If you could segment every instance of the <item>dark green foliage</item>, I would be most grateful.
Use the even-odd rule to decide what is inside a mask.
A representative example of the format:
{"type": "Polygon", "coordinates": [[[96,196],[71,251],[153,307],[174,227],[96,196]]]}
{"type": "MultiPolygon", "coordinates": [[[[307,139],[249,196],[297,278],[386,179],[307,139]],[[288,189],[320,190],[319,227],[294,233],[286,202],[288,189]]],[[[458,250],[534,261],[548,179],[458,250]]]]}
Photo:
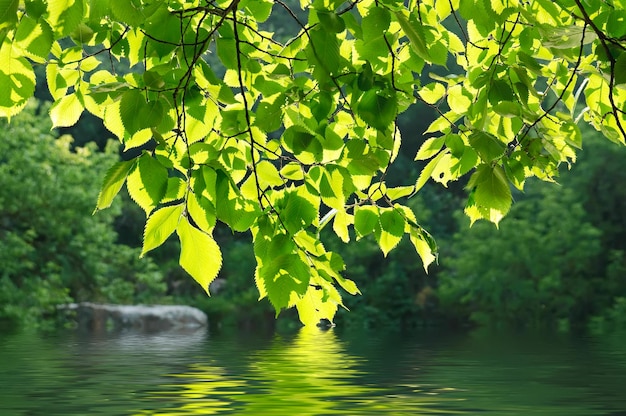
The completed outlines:
{"type": "Polygon", "coordinates": [[[165,292],[161,274],[152,261],[138,260],[139,250],[117,243],[118,237],[112,226],[114,219],[120,212],[120,204],[114,204],[112,210],[91,216],[106,167],[116,160],[116,149],[110,147],[102,154],[92,145],[71,150],[71,139],[68,135],[54,139],[45,109],[38,109],[34,103],[28,109],[9,122],[1,121],[0,159],[0,318],[29,325],[40,323],[42,316],[52,313],[57,304],[83,300],[125,303],[148,301],[165,292]]]}
{"type": "Polygon", "coordinates": [[[490,325],[539,326],[559,326],[564,328],[592,323],[597,329],[613,325],[624,326],[624,298],[626,291],[624,246],[621,207],[624,203],[620,184],[626,155],[622,148],[602,142],[591,134],[587,138],[588,147],[571,172],[563,171],[561,181],[563,185],[528,183],[526,194],[518,194],[509,216],[501,222],[499,231],[484,223],[476,223],[470,231],[462,230],[456,234],[442,259],[443,270],[440,274],[440,296],[442,312],[452,319],[490,325]]]}

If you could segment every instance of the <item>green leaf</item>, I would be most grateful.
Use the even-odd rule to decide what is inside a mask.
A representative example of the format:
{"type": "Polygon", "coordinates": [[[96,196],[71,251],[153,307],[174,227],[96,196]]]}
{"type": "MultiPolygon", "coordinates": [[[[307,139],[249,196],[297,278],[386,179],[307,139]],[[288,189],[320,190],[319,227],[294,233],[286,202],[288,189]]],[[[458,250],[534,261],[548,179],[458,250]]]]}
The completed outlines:
{"type": "Polygon", "coordinates": [[[285,197],[285,205],[281,213],[281,218],[287,229],[290,233],[294,234],[298,231],[310,225],[317,220],[318,211],[312,203],[295,192],[288,192],[285,197]]]}
{"type": "Polygon", "coordinates": [[[319,324],[321,319],[326,319],[332,323],[337,310],[337,303],[329,300],[325,289],[332,290],[335,288],[326,283],[327,288],[321,286],[315,285],[310,286],[305,294],[295,305],[298,312],[299,318],[303,325],[311,327],[319,324]]]}
{"type": "Polygon", "coordinates": [[[489,88],[488,99],[493,106],[502,101],[515,101],[515,96],[511,87],[507,81],[503,80],[496,80],[491,83],[489,88]]]}
{"type": "Polygon", "coordinates": [[[425,272],[428,272],[429,265],[433,263],[437,258],[436,253],[428,242],[424,237],[423,231],[415,227],[411,227],[409,234],[410,236],[410,240],[416,250],[422,261],[425,272]]]}
{"type": "Polygon", "coordinates": [[[371,7],[368,11],[366,17],[363,17],[362,24],[363,36],[365,43],[374,39],[383,37],[385,33],[388,29],[391,21],[391,17],[390,13],[387,9],[380,7],[371,7]]]}
{"type": "Polygon", "coordinates": [[[209,284],[217,277],[222,264],[222,255],[219,247],[212,236],[196,228],[190,224],[187,218],[183,216],[179,222],[176,231],[179,237],[181,246],[181,251],[179,263],[184,270],[191,275],[194,279],[206,292],[209,296],[209,284]]]}
{"type": "Polygon", "coordinates": [[[338,41],[336,35],[332,32],[327,31],[320,27],[317,27],[309,31],[310,42],[306,49],[307,55],[313,64],[314,62],[316,66],[314,73],[317,79],[326,80],[329,75],[333,75],[339,72],[341,68],[340,64],[341,60],[338,41]]]}
{"type": "Polygon", "coordinates": [[[333,223],[333,229],[335,233],[344,243],[349,243],[350,239],[348,228],[348,225],[352,223],[353,219],[344,211],[338,211],[334,214],[333,223]]]}
{"type": "Polygon", "coordinates": [[[137,166],[140,172],[141,178],[146,190],[156,205],[164,196],[167,190],[168,178],[168,173],[166,168],[153,157],[146,153],[145,153],[139,158],[137,166]]]}
{"type": "Polygon", "coordinates": [[[161,2],[144,2],[144,4],[137,0],[111,0],[110,7],[115,17],[121,21],[131,26],[140,26],[155,13],[161,2]]]}
{"type": "Polygon", "coordinates": [[[0,87],[0,117],[5,117],[9,118],[18,113],[23,109],[29,99],[33,96],[35,88],[35,75],[31,65],[24,57],[16,57],[12,50],[12,44],[8,41],[4,41],[0,47],[0,87]]]}
{"type": "Polygon", "coordinates": [[[626,10],[617,8],[614,8],[610,13],[606,25],[606,29],[608,37],[616,38],[620,39],[626,36],[626,10]]]}
{"type": "Polygon", "coordinates": [[[468,187],[473,190],[471,199],[468,205],[472,214],[472,208],[478,211],[478,213],[481,217],[490,221],[497,225],[502,218],[508,213],[512,202],[512,197],[508,181],[504,170],[499,166],[491,166],[483,164],[477,167],[476,171],[469,180],[468,187]]]}
{"type": "Polygon", "coordinates": [[[168,182],[168,173],[167,169],[147,153],[145,153],[138,159],[135,167],[128,176],[127,181],[127,187],[129,194],[134,201],[149,214],[161,201],[166,194],[168,182]]]}
{"type": "Polygon", "coordinates": [[[415,157],[415,160],[425,160],[430,158],[439,153],[444,144],[446,140],[446,136],[439,136],[441,137],[431,138],[427,139],[420,147],[419,151],[415,157]]]}
{"type": "Polygon", "coordinates": [[[84,109],[76,93],[71,93],[54,102],[50,109],[50,116],[53,123],[53,127],[71,127],[77,123],[84,109]]]}
{"type": "Polygon", "coordinates": [[[350,294],[353,295],[361,294],[361,293],[357,286],[355,282],[349,279],[344,278],[344,277],[337,273],[333,276],[335,279],[344,290],[350,294]]]}
{"type": "Polygon", "coordinates": [[[501,101],[493,106],[493,111],[502,116],[511,118],[514,117],[522,117],[522,109],[517,102],[505,101],[501,101]]]}
{"type": "Polygon", "coordinates": [[[141,130],[153,127],[157,127],[161,122],[164,114],[164,110],[163,106],[159,100],[146,102],[144,95],[138,90],[125,91],[122,97],[119,108],[121,120],[127,133],[133,134],[141,130]]]}
{"type": "Polygon", "coordinates": [[[43,20],[36,21],[28,16],[23,16],[16,32],[14,41],[22,48],[26,51],[28,56],[40,63],[44,62],[50,52],[53,42],[53,32],[49,25],[43,20]]]}
{"type": "Polygon", "coordinates": [[[296,181],[304,179],[304,172],[302,171],[302,167],[299,163],[291,162],[286,165],[280,170],[280,175],[285,178],[291,180],[296,181]]]}
{"type": "Polygon", "coordinates": [[[446,89],[444,85],[438,82],[432,82],[425,85],[419,92],[419,96],[428,104],[435,104],[441,100],[446,93],[446,89]]]}
{"type": "Polygon", "coordinates": [[[148,70],[143,73],[143,77],[144,83],[147,88],[154,89],[162,89],[165,85],[165,81],[163,77],[157,72],[152,70],[148,70]]]}
{"type": "Polygon", "coordinates": [[[362,70],[359,74],[357,80],[357,84],[358,88],[362,91],[368,91],[373,87],[374,83],[374,75],[371,64],[367,61],[366,63],[362,65],[362,70]]]}
{"type": "Polygon", "coordinates": [[[111,0],[90,0],[89,5],[89,22],[99,23],[102,19],[111,14],[111,0]]]}
{"type": "Polygon", "coordinates": [[[399,186],[401,187],[396,187],[387,189],[386,194],[387,198],[391,201],[393,201],[406,196],[413,194],[415,190],[415,186],[399,186]]]}
{"type": "Polygon", "coordinates": [[[95,212],[109,207],[124,183],[131,169],[135,166],[136,160],[121,161],[116,163],[107,171],[98,198],[96,207],[94,211],[95,212]]]}
{"type": "Polygon", "coordinates": [[[83,0],[48,0],[48,16],[47,20],[51,27],[57,35],[64,36],[68,35],[77,28],[84,16],[84,5],[83,0]]]}
{"type": "Polygon", "coordinates": [[[320,22],[325,29],[330,31],[334,33],[338,33],[343,31],[346,27],[345,23],[341,17],[337,13],[325,11],[318,11],[317,16],[320,22]]]}
{"type": "MultiPolygon", "coordinates": [[[[130,10],[117,10],[118,13],[127,13],[125,20],[136,22],[134,23],[128,23],[132,26],[143,26],[147,36],[160,40],[153,42],[147,42],[146,47],[146,51],[148,55],[168,59],[181,42],[181,21],[179,17],[168,10],[168,3],[160,1],[154,1],[151,4],[138,9],[137,12],[130,10]]],[[[125,4],[120,6],[125,8],[134,6],[125,4]]],[[[129,3],[128,1],[122,0],[117,0],[118,2],[129,3]]],[[[124,17],[119,19],[123,21],[124,17]]]]}
{"type": "Polygon", "coordinates": [[[457,134],[449,134],[445,136],[445,145],[450,151],[452,155],[457,158],[461,158],[464,153],[466,147],[464,143],[462,138],[457,134]]]}
{"type": "Polygon", "coordinates": [[[396,117],[398,109],[398,105],[396,95],[391,91],[378,91],[371,89],[363,94],[356,107],[358,116],[369,125],[379,130],[384,131],[389,129],[392,125],[396,117]]]}
{"type": "Polygon", "coordinates": [[[18,20],[17,12],[20,1],[18,0],[0,0],[0,31],[6,27],[12,27],[18,20]]]}
{"type": "Polygon", "coordinates": [[[379,223],[379,215],[378,208],[375,206],[365,205],[367,206],[358,206],[355,208],[354,219],[354,227],[356,232],[357,240],[362,238],[374,232],[379,223]]]}
{"type": "Polygon", "coordinates": [[[312,164],[317,161],[322,159],[323,155],[323,148],[321,143],[314,133],[302,126],[295,125],[286,129],[282,136],[282,142],[286,149],[291,152],[304,164],[312,164]]]}
{"type": "Polygon", "coordinates": [[[274,101],[269,102],[265,100],[260,102],[257,109],[255,119],[253,124],[265,132],[268,133],[278,130],[282,125],[282,120],[283,116],[282,107],[285,102],[284,94],[280,94],[272,100],[274,101]]]}
{"type": "Polygon", "coordinates": [[[187,213],[191,218],[196,226],[201,230],[211,234],[216,224],[216,216],[215,209],[212,203],[206,198],[195,194],[187,199],[187,213]]]}
{"type": "Polygon", "coordinates": [[[469,143],[476,151],[485,164],[491,162],[503,156],[506,148],[505,144],[492,135],[483,131],[479,131],[472,133],[469,137],[469,143]]]}
{"type": "Polygon", "coordinates": [[[405,34],[409,40],[411,49],[420,57],[426,61],[430,61],[431,59],[425,39],[422,27],[420,23],[414,19],[409,20],[401,11],[395,12],[395,16],[405,34]]]}
{"type": "Polygon", "coordinates": [[[626,53],[621,53],[616,60],[614,68],[614,81],[616,85],[622,84],[626,84],[626,53]]]}
{"type": "Polygon", "coordinates": [[[265,22],[270,16],[272,11],[273,1],[267,0],[244,0],[240,2],[239,7],[244,9],[248,11],[253,18],[258,22],[265,22]]]}
{"type": "Polygon", "coordinates": [[[236,70],[238,68],[237,49],[235,39],[231,38],[225,38],[221,37],[216,40],[217,50],[217,54],[221,61],[224,66],[228,69],[232,69],[236,70]]]}
{"type": "Polygon", "coordinates": [[[403,235],[406,223],[404,218],[400,212],[392,208],[381,210],[379,222],[380,224],[380,231],[376,230],[376,237],[379,245],[385,257],[400,242],[403,235]]]}
{"type": "Polygon", "coordinates": [[[183,212],[184,207],[183,203],[178,205],[166,206],[151,213],[146,222],[144,232],[144,237],[141,258],[149,251],[162,245],[167,239],[177,228],[183,212]]]}
{"type": "Polygon", "coordinates": [[[520,161],[512,158],[507,158],[504,162],[503,166],[508,179],[512,182],[515,187],[521,191],[523,188],[526,177],[524,166],[520,161]]]}
{"type": "Polygon", "coordinates": [[[256,172],[259,182],[259,186],[263,189],[267,187],[278,187],[285,184],[284,182],[275,166],[270,162],[266,160],[260,160],[256,165],[256,172]]]}
{"type": "Polygon", "coordinates": [[[310,269],[297,254],[290,253],[271,257],[262,258],[263,266],[258,269],[258,273],[263,283],[268,298],[278,314],[280,310],[294,305],[298,299],[305,295],[309,285],[310,275],[310,269]]]}
{"type": "Polygon", "coordinates": [[[448,154],[446,151],[442,151],[425,166],[422,170],[416,182],[415,187],[415,192],[419,191],[427,182],[431,177],[432,174],[439,163],[444,157],[444,156],[448,154]]]}
{"type": "Polygon", "coordinates": [[[319,184],[319,189],[322,200],[329,207],[339,210],[343,210],[345,203],[345,197],[343,189],[344,179],[340,172],[336,170],[327,170],[322,173],[319,184]]]}

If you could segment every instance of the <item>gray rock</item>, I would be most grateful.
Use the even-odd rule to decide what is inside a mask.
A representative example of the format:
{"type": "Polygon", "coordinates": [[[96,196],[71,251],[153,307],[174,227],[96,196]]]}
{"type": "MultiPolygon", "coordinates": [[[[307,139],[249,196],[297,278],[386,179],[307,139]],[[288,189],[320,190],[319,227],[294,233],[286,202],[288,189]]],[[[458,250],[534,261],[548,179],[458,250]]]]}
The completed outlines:
{"type": "Polygon", "coordinates": [[[206,327],[208,322],[206,314],[198,309],[189,306],[177,305],[153,305],[149,306],[139,305],[120,305],[98,304],[86,302],[62,305],[61,310],[75,311],[79,328],[97,331],[125,329],[131,329],[149,332],[153,332],[184,328],[199,328],[206,327]]]}

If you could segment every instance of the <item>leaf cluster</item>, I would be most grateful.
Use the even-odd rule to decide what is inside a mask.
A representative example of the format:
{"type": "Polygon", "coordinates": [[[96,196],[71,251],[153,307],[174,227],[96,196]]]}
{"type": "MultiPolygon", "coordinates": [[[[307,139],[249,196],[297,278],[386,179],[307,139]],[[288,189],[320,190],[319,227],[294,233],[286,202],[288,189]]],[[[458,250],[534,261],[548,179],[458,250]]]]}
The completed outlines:
{"type": "Polygon", "coordinates": [[[106,176],[95,210],[107,208],[125,183],[131,197],[146,213],[143,254],[157,247],[175,233],[181,241],[180,265],[206,290],[221,268],[222,255],[212,233],[218,220],[238,232],[252,232],[257,263],[255,279],[261,297],[267,297],[277,311],[295,305],[303,322],[311,325],[322,318],[331,320],[342,301],[337,286],[351,294],[359,293],[355,283],[343,276],[343,260],[319,241],[319,232],[328,225],[346,243],[353,228],[357,240],[372,234],[385,256],[407,235],[426,267],[437,259],[437,248],[431,236],[420,226],[417,214],[401,199],[415,195],[430,178],[445,185],[469,173],[470,194],[465,211],[473,221],[483,218],[498,224],[511,207],[510,184],[522,190],[528,176],[554,181],[559,164],[573,162],[582,141],[577,122],[583,119],[614,141],[624,142],[624,61],[623,5],[618,2],[483,0],[372,1],[302,0],[298,3],[266,0],[166,1],[155,0],[46,2],[0,1],[0,116],[11,117],[20,111],[34,91],[33,65],[45,65],[47,85],[54,100],[50,113],[54,126],[72,126],[85,110],[100,118],[126,149],[143,149],[137,157],[114,164],[106,176]],[[418,178],[402,186],[387,186],[386,175],[402,144],[396,117],[418,101],[437,111],[438,118],[430,125],[415,159],[426,162],[418,178]],[[289,38],[273,33],[266,21],[279,10],[298,31],[289,38]],[[116,62],[128,65],[126,74],[115,72],[116,62]],[[436,75],[446,68],[449,76],[436,75]]]}

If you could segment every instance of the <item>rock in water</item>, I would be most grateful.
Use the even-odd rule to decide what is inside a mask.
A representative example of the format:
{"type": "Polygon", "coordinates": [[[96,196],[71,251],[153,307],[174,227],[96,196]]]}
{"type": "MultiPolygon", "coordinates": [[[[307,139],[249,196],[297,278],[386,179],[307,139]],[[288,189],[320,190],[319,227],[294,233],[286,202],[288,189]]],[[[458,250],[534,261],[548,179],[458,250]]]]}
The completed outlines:
{"type": "Polygon", "coordinates": [[[86,302],[75,304],[64,305],[59,309],[75,311],[79,328],[101,331],[108,329],[133,329],[148,332],[152,332],[184,328],[197,328],[206,327],[208,322],[206,314],[198,309],[189,306],[179,305],[153,305],[149,306],[139,305],[120,305],[98,304],[86,302]]]}

